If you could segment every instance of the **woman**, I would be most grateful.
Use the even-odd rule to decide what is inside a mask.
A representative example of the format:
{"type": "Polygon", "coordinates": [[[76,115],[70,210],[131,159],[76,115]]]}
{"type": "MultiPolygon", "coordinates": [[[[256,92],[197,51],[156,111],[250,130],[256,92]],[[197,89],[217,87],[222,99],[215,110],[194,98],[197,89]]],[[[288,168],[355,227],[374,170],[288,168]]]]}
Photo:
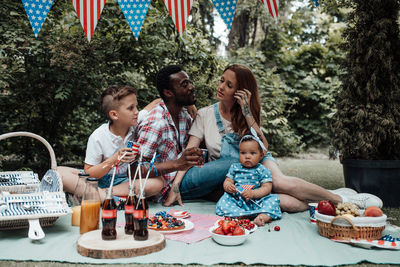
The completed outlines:
{"type": "MultiPolygon", "coordinates": [[[[174,179],[171,190],[164,204],[167,206],[172,205],[176,200],[182,206],[182,199],[191,199],[203,197],[217,188],[221,188],[231,164],[238,161],[239,156],[238,147],[241,135],[253,128],[260,137],[267,149],[268,143],[260,128],[260,114],[261,106],[256,79],[250,69],[241,65],[231,65],[226,68],[223,73],[218,85],[217,98],[219,102],[213,105],[200,109],[190,131],[190,136],[187,147],[199,147],[200,143],[204,141],[208,151],[209,162],[202,167],[193,167],[186,171],[179,171],[174,179]]],[[[284,175],[281,171],[272,155],[268,152],[260,162],[271,171],[273,182],[273,191],[279,195],[282,210],[292,212],[303,211],[308,208],[308,202],[316,202],[323,199],[338,203],[343,202],[355,197],[356,191],[349,189],[339,190],[341,195],[336,194],[321,187],[298,178],[284,175]]],[[[362,196],[362,200],[369,201],[375,196],[369,195],[362,196]]],[[[353,198],[351,202],[357,202],[353,198]]]]}

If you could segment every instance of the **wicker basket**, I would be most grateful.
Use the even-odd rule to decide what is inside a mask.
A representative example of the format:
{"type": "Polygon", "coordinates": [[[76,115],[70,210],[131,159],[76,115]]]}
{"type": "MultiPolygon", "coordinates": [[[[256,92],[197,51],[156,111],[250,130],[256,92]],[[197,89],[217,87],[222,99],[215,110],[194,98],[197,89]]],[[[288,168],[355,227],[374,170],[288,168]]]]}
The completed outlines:
{"type": "Polygon", "coordinates": [[[378,239],[382,237],[382,233],[385,228],[386,222],[387,217],[384,215],[380,217],[360,217],[350,218],[346,216],[329,216],[321,214],[316,211],[316,217],[319,235],[329,238],[339,240],[362,239],[373,240],[378,239]]]}
{"type": "MultiPolygon", "coordinates": [[[[6,230],[28,228],[29,224],[28,220],[39,219],[40,225],[43,226],[50,226],[61,216],[66,215],[72,212],[67,203],[65,198],[65,194],[63,191],[62,181],[60,175],[56,172],[57,165],[54,151],[48,142],[42,137],[32,133],[26,132],[14,132],[0,135],[0,140],[12,137],[25,136],[34,138],[42,142],[49,151],[51,163],[51,169],[47,171],[39,185],[37,192],[31,192],[28,186],[25,191],[20,188],[20,194],[14,194],[15,192],[11,191],[9,195],[4,192],[1,196],[0,194],[0,199],[3,203],[3,205],[7,205],[8,210],[4,212],[0,212],[0,230],[6,230]],[[45,207],[42,211],[38,211],[26,212],[17,205],[19,203],[20,205],[24,204],[37,203],[45,207]]],[[[0,188],[5,192],[7,188],[0,188]]]]}

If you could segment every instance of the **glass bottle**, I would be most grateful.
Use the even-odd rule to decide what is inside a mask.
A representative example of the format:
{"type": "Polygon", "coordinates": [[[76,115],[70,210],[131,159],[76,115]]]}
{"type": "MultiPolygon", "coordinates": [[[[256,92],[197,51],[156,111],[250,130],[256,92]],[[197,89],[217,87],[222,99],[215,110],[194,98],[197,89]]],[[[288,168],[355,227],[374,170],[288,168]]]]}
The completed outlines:
{"type": "Polygon", "coordinates": [[[102,213],[102,239],[105,240],[115,240],[117,236],[116,228],[117,216],[117,206],[114,199],[113,200],[112,194],[105,199],[103,206],[102,213]]]}
{"type": "Polygon", "coordinates": [[[72,221],[71,219],[72,226],[78,226],[80,225],[81,205],[82,197],[85,189],[87,176],[88,178],[90,174],[84,173],[79,173],[78,176],[79,177],[74,192],[71,202],[72,206],[72,212],[73,210],[72,217],[72,221]]]}
{"type": "Polygon", "coordinates": [[[90,231],[95,230],[99,228],[100,209],[101,203],[100,198],[98,190],[98,179],[96,178],[90,177],[86,179],[86,185],[82,200],[81,207],[80,229],[80,233],[83,234],[90,231]]]}
{"type": "Polygon", "coordinates": [[[137,198],[138,203],[136,203],[134,211],[133,219],[134,223],[134,239],[140,241],[149,239],[148,238],[148,228],[147,230],[148,222],[148,214],[149,216],[148,204],[145,197],[141,196],[138,200],[137,198]]]}
{"type": "Polygon", "coordinates": [[[127,197],[125,205],[125,234],[130,235],[132,235],[134,231],[134,227],[133,218],[134,208],[136,204],[136,197],[134,193],[134,190],[129,190],[129,194],[127,197]]]}

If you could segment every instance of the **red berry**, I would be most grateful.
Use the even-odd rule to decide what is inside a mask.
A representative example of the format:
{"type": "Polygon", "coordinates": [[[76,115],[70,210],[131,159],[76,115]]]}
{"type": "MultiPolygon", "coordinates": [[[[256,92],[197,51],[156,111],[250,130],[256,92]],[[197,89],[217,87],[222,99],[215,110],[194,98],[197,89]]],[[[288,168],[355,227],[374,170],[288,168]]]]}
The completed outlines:
{"type": "Polygon", "coordinates": [[[280,227],[279,226],[275,226],[274,229],[276,231],[280,231],[280,227]]]}

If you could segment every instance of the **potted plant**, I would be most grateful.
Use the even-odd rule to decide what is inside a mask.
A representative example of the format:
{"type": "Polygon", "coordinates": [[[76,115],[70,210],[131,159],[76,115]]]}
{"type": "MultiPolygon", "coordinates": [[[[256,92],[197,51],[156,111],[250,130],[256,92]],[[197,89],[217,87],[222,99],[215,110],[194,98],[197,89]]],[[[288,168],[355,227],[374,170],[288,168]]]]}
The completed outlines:
{"type": "Polygon", "coordinates": [[[367,192],[379,196],[383,201],[385,206],[400,206],[400,46],[399,27],[398,23],[400,0],[352,0],[351,4],[353,9],[349,16],[347,28],[344,33],[345,40],[344,47],[347,54],[343,64],[342,89],[338,93],[336,106],[337,110],[332,120],[332,142],[334,149],[340,153],[341,162],[343,166],[346,186],[355,189],[360,192],[367,192]]]}

